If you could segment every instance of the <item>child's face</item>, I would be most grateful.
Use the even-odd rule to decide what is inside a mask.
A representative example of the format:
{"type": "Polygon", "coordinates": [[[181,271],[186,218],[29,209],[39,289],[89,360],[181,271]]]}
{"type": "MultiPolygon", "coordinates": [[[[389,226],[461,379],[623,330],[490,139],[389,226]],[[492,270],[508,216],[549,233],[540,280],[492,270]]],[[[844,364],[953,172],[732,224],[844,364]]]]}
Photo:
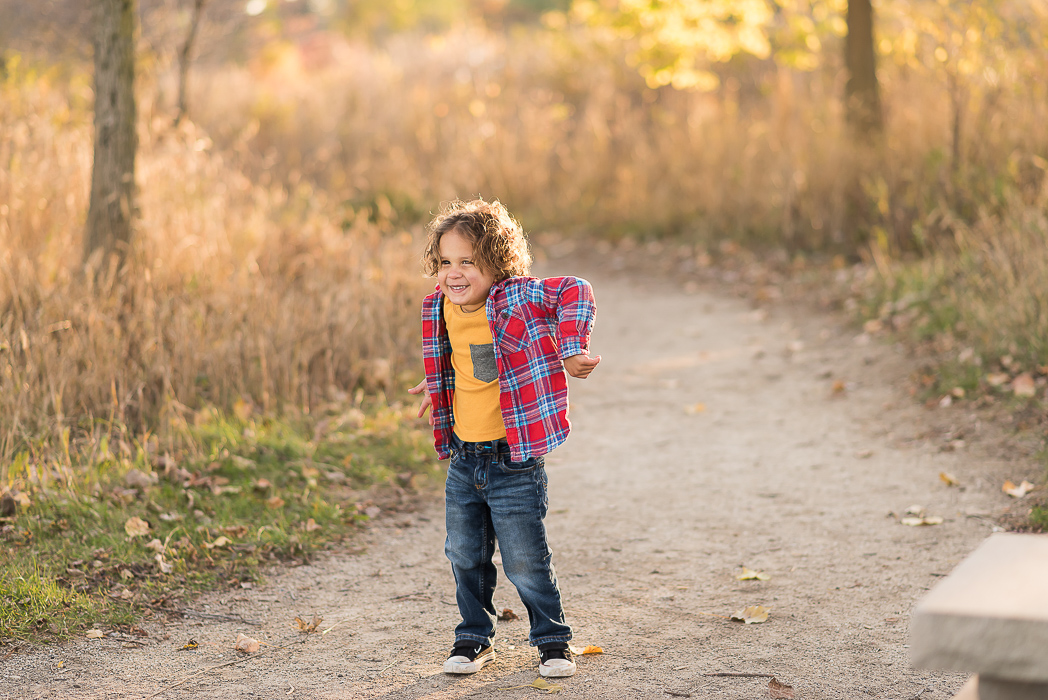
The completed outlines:
{"type": "Polygon", "coordinates": [[[467,312],[475,311],[483,307],[494,281],[494,276],[480,268],[473,260],[473,251],[471,242],[457,231],[453,230],[444,234],[439,241],[440,263],[437,273],[438,284],[444,295],[467,312]]]}

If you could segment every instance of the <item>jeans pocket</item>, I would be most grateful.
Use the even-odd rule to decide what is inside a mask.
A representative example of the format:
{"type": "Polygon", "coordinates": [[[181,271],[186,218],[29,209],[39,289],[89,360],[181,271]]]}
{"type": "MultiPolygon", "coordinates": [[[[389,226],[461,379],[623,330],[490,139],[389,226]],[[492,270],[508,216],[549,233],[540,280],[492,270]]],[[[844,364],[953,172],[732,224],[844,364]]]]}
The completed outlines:
{"type": "Polygon", "coordinates": [[[544,459],[541,457],[531,457],[522,462],[514,462],[507,459],[499,461],[498,466],[503,473],[510,474],[523,474],[531,472],[544,465],[544,459]]]}

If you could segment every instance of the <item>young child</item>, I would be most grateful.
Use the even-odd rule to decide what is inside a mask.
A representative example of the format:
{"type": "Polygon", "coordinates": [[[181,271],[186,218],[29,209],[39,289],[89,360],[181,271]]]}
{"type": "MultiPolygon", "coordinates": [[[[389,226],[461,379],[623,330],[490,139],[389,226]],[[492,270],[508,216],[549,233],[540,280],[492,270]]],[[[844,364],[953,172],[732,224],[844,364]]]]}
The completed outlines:
{"type": "Polygon", "coordinates": [[[530,645],[538,647],[542,677],[562,677],[574,674],[576,666],[568,647],[572,629],[566,624],[544,523],[548,504],[543,457],[564,441],[568,434],[566,370],[573,377],[586,378],[601,360],[587,353],[596,308],[589,283],[574,277],[539,279],[527,276],[532,261],[523,231],[500,202],[475,201],[450,203],[431,223],[423,262],[426,273],[437,278],[437,290],[423,301],[423,349],[426,378],[409,392],[424,395],[418,414],[421,418],[429,408],[438,458],[450,458],[446,487],[446,550],[456,581],[456,595],[462,622],[456,627],[454,647],[442,670],[450,674],[472,674],[494,661],[496,611],[493,602],[497,571],[492,561],[497,539],[505,573],[517,589],[530,617],[530,645]]]}

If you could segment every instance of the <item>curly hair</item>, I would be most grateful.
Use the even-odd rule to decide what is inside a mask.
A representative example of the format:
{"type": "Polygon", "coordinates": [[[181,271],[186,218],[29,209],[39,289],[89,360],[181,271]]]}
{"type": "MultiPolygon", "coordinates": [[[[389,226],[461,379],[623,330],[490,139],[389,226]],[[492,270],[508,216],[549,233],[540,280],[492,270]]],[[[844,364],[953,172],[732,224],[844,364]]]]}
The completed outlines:
{"type": "Polygon", "coordinates": [[[444,234],[456,230],[472,244],[474,262],[498,282],[513,276],[523,276],[529,273],[532,260],[525,234],[521,226],[498,200],[487,202],[481,198],[468,202],[456,200],[442,206],[440,213],[432,220],[427,228],[428,234],[426,249],[422,259],[423,269],[428,276],[436,276],[441,260],[440,241],[444,234]]]}

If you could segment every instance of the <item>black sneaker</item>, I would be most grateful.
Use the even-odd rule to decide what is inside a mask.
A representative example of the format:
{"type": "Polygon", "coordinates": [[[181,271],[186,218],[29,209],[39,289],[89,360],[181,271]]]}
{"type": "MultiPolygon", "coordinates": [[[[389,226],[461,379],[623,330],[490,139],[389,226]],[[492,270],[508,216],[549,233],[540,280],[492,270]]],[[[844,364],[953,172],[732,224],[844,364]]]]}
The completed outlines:
{"type": "Polygon", "coordinates": [[[574,662],[571,651],[567,649],[548,649],[540,652],[540,664],[539,668],[540,676],[545,677],[568,677],[574,675],[577,669],[576,663],[574,662]]]}
{"type": "Polygon", "coordinates": [[[495,652],[493,647],[474,642],[455,646],[443,666],[443,672],[451,674],[470,674],[478,672],[485,666],[495,661],[495,652]]]}

